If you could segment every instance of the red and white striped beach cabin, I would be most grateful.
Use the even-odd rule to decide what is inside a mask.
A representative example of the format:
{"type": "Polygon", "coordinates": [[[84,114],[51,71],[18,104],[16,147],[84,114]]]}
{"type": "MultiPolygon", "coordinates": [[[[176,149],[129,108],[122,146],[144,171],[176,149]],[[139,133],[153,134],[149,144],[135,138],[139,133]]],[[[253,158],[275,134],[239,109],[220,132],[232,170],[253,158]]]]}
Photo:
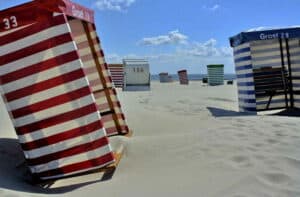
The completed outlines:
{"type": "Polygon", "coordinates": [[[123,64],[108,64],[108,67],[111,75],[112,81],[115,87],[117,88],[121,88],[123,87],[124,73],[124,68],[123,64]]]}
{"type": "Polygon", "coordinates": [[[189,78],[188,80],[187,70],[179,70],[178,73],[179,80],[180,84],[187,85],[189,84],[189,78]]]}
{"type": "Polygon", "coordinates": [[[1,92],[14,125],[28,165],[32,174],[40,179],[55,179],[103,167],[114,162],[114,159],[107,135],[126,134],[128,130],[115,90],[112,86],[110,77],[94,24],[93,11],[67,0],[37,0],[18,6],[0,11],[0,74],[1,92]]]}

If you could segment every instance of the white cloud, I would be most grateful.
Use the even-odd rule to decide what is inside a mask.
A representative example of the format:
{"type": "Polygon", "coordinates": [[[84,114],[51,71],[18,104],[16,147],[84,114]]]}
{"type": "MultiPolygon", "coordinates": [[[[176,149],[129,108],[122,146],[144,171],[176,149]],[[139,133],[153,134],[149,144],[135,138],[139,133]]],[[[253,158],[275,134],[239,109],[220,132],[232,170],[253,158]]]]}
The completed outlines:
{"type": "Polygon", "coordinates": [[[155,37],[151,37],[143,38],[141,41],[137,42],[141,45],[155,45],[153,46],[168,44],[186,44],[188,37],[185,35],[179,32],[179,30],[173,30],[175,31],[171,31],[166,35],[160,35],[155,37]]]}
{"type": "Polygon", "coordinates": [[[187,55],[205,57],[212,57],[221,56],[225,57],[233,55],[232,54],[232,49],[229,47],[217,47],[217,41],[214,39],[212,38],[207,41],[203,43],[197,42],[195,42],[187,47],[183,49],[180,49],[181,52],[187,55]]]}
{"type": "Polygon", "coordinates": [[[219,9],[220,9],[221,6],[218,4],[216,4],[210,7],[208,6],[203,6],[203,8],[211,11],[215,11],[219,9]]]}
{"type": "Polygon", "coordinates": [[[119,11],[123,11],[130,7],[135,1],[136,0],[98,0],[95,2],[95,6],[100,10],[106,10],[119,11]]]}
{"type": "Polygon", "coordinates": [[[106,59],[108,63],[115,63],[122,62],[122,58],[140,58],[149,60],[151,66],[151,70],[153,73],[157,73],[165,71],[175,72],[177,70],[183,68],[188,68],[192,73],[206,72],[206,65],[211,64],[224,64],[231,69],[226,71],[232,73],[234,72],[232,49],[229,47],[217,46],[217,40],[212,38],[208,40],[203,42],[189,42],[186,38],[186,44],[174,47],[174,50],[167,53],[153,53],[140,55],[134,54],[128,54],[124,55],[114,54],[106,55],[106,59]]]}

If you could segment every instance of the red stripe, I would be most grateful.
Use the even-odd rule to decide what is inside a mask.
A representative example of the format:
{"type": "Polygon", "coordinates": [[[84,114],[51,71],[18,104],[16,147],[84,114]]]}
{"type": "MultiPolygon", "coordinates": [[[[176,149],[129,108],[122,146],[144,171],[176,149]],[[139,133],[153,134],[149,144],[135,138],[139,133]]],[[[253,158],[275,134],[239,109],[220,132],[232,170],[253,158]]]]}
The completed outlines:
{"type": "Polygon", "coordinates": [[[13,42],[14,42],[27,36],[37,33],[54,26],[59,25],[66,23],[65,17],[63,15],[59,15],[61,16],[57,16],[50,19],[52,20],[43,21],[22,29],[11,33],[0,37],[0,46],[13,42]]]}
{"type": "Polygon", "coordinates": [[[41,111],[55,106],[59,105],[78,99],[87,95],[91,94],[91,92],[88,86],[84,87],[58,96],[53,97],[49,99],[44,100],[40,102],[27,106],[11,111],[12,114],[15,119],[23,116],[41,111]]]}
{"type": "Polygon", "coordinates": [[[68,157],[86,152],[94,150],[98,148],[100,148],[106,145],[108,145],[108,141],[107,137],[103,137],[101,138],[91,142],[75,146],[75,147],[68,148],[68,149],[53,153],[39,157],[32,159],[27,159],[28,165],[31,166],[39,165],[48,163],[49,162],[61,159],[62,158],[68,157]]]}
{"type": "Polygon", "coordinates": [[[99,168],[109,164],[113,162],[114,160],[113,154],[112,153],[108,153],[108,154],[102,156],[95,159],[85,161],[69,165],[63,167],[39,173],[35,173],[32,175],[35,175],[39,177],[49,177],[58,175],[62,175],[63,176],[64,174],[73,173],[79,171],[84,170],[88,171],[90,168],[94,168],[98,166],[99,166],[99,168]]]}
{"type": "Polygon", "coordinates": [[[101,121],[99,119],[98,121],[88,124],[78,128],[73,129],[53,135],[49,137],[44,138],[30,142],[21,144],[23,150],[30,150],[35,149],[54,144],[70,139],[75,138],[79,136],[82,136],[86,134],[91,133],[97,130],[99,130],[103,128],[103,125],[101,121]]]}
{"type": "Polygon", "coordinates": [[[64,33],[66,34],[59,35],[43,41],[41,42],[39,42],[28,47],[23,48],[17,51],[1,56],[0,61],[0,66],[8,63],[37,53],[54,47],[65,43],[73,41],[70,33],[64,33]]]}
{"type": "Polygon", "coordinates": [[[93,102],[92,104],[79,108],[75,109],[75,110],[60,114],[46,119],[42,120],[16,128],[17,133],[18,135],[22,135],[46,128],[65,122],[76,119],[95,112],[97,111],[96,105],[93,102]]]}
{"type": "Polygon", "coordinates": [[[38,63],[24,68],[7,74],[2,76],[1,79],[2,84],[5,84],[14,81],[14,80],[23,78],[46,70],[52,68],[66,63],[74,60],[79,59],[78,55],[76,51],[73,51],[68,53],[52,58],[47,60],[43,62],[40,62],[38,63]]]}
{"type": "Polygon", "coordinates": [[[110,136],[121,134],[127,134],[129,131],[128,126],[124,125],[119,126],[121,127],[121,131],[117,131],[119,130],[115,127],[105,128],[107,135],[110,136]]]}
{"type": "Polygon", "coordinates": [[[5,94],[5,96],[8,102],[27,96],[52,88],[71,81],[85,77],[85,76],[82,69],[80,68],[76,70],[47,80],[28,86],[24,88],[19,89],[5,94]]]}
{"type": "Polygon", "coordinates": [[[108,136],[118,135],[119,133],[116,127],[109,127],[111,128],[107,128],[105,129],[108,136]]]}

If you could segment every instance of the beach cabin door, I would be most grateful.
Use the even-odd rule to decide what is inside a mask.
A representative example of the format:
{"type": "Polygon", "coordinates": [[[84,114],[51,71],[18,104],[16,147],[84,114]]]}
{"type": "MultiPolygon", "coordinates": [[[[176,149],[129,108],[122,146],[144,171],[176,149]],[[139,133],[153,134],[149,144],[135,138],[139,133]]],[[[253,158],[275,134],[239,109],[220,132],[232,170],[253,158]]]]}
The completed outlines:
{"type": "Polygon", "coordinates": [[[256,100],[256,105],[257,111],[270,110],[275,109],[294,108],[294,90],[293,92],[294,79],[292,75],[292,63],[295,63],[294,59],[295,59],[294,55],[296,54],[299,49],[299,39],[278,38],[280,39],[265,40],[261,41],[255,41],[251,43],[251,52],[253,68],[253,73],[255,90],[256,100]]]}

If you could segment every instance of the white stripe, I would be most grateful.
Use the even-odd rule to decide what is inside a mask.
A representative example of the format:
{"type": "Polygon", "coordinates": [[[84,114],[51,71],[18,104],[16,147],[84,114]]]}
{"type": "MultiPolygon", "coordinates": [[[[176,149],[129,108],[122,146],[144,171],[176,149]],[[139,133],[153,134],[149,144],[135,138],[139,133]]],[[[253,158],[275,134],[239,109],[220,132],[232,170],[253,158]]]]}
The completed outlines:
{"type": "Polygon", "coordinates": [[[41,130],[37,130],[37,131],[22,135],[18,135],[18,136],[20,143],[27,143],[44,138],[49,137],[56,134],[60,133],[77,128],[94,122],[98,120],[99,120],[99,114],[98,112],[94,112],[85,116],[72,120],[65,122],[49,127],[45,128],[41,130]]]}
{"type": "Polygon", "coordinates": [[[86,152],[79,154],[63,158],[49,162],[48,163],[34,166],[31,166],[31,168],[32,172],[37,173],[54,169],[61,168],[65,166],[69,165],[86,161],[100,157],[111,152],[112,151],[110,146],[108,145],[106,145],[91,151],[86,152]]]}
{"type": "Polygon", "coordinates": [[[93,93],[95,91],[104,89],[102,85],[102,84],[99,83],[99,84],[95,86],[91,86],[93,93]]]}
{"type": "Polygon", "coordinates": [[[238,86],[238,90],[245,90],[250,91],[254,91],[254,86],[238,86]]]}
{"type": "Polygon", "coordinates": [[[56,16],[62,15],[62,13],[60,13],[54,12],[53,14],[54,18],[56,16]]]}
{"type": "Polygon", "coordinates": [[[239,106],[242,107],[255,108],[256,108],[256,103],[251,103],[239,102],[239,106]]]}
{"type": "Polygon", "coordinates": [[[24,154],[28,155],[28,158],[32,159],[46,155],[54,153],[68,149],[76,146],[85,144],[90,142],[101,138],[105,136],[103,131],[100,129],[87,134],[78,136],[73,138],[62,141],[55,144],[53,144],[35,149],[27,151],[24,151],[24,154]]]}
{"type": "Polygon", "coordinates": [[[243,74],[248,74],[253,73],[252,69],[246,69],[244,70],[240,70],[236,71],[237,76],[238,75],[243,74]]]}
{"type": "Polygon", "coordinates": [[[21,89],[31,85],[39,83],[65,74],[78,69],[81,68],[81,62],[78,60],[73,60],[75,61],[69,62],[64,64],[59,66],[59,65],[53,68],[34,74],[11,82],[3,85],[3,89],[7,92],[6,93],[21,89]]]}
{"type": "Polygon", "coordinates": [[[254,82],[253,77],[248,77],[246,78],[239,78],[238,82],[253,82],[253,80],[254,82]]]}
{"type": "Polygon", "coordinates": [[[234,47],[234,50],[235,52],[241,49],[245,48],[249,48],[250,44],[248,43],[244,43],[244,44],[234,47]]]}
{"type": "Polygon", "coordinates": [[[104,121],[103,122],[105,128],[107,128],[116,127],[114,119],[111,117],[111,119],[104,121]]]}
{"type": "Polygon", "coordinates": [[[16,28],[11,29],[3,32],[0,32],[0,36],[2,36],[15,32],[25,28],[34,24],[35,23],[31,23],[31,24],[26,25],[16,28]]]}
{"type": "Polygon", "coordinates": [[[276,51],[270,52],[265,52],[261,53],[263,52],[259,52],[253,51],[252,53],[252,57],[253,59],[263,57],[267,57],[272,56],[281,55],[280,50],[276,51]]]}
{"type": "Polygon", "coordinates": [[[238,98],[241,99],[256,99],[256,98],[255,94],[239,94],[238,98]]]}
{"type": "Polygon", "coordinates": [[[86,61],[83,62],[84,68],[89,68],[96,67],[96,65],[94,59],[90,59],[92,60],[86,61]]]}
{"type": "Polygon", "coordinates": [[[249,52],[246,52],[240,53],[236,55],[234,55],[234,58],[235,60],[240,58],[245,57],[251,56],[250,50],[249,52]]]}
{"type": "Polygon", "coordinates": [[[62,24],[60,25],[54,26],[37,33],[31,35],[5,45],[1,46],[0,56],[22,49],[26,47],[28,47],[43,41],[54,37],[60,35],[67,33],[69,30],[66,24],[62,24]]]}
{"type": "Polygon", "coordinates": [[[246,65],[250,65],[251,64],[251,60],[246,60],[248,61],[244,61],[236,63],[235,62],[236,67],[241,67],[246,65]]]}
{"type": "Polygon", "coordinates": [[[270,64],[274,63],[276,64],[280,64],[281,66],[281,58],[271,58],[273,59],[267,58],[269,59],[261,60],[257,61],[253,59],[252,63],[254,68],[255,67],[257,66],[255,65],[270,64]]]}
{"type": "Polygon", "coordinates": [[[78,50],[79,53],[82,58],[84,56],[92,53],[90,48],[88,47],[78,50]]]}
{"type": "Polygon", "coordinates": [[[58,86],[53,87],[53,88],[42,91],[16,100],[9,102],[9,105],[12,111],[13,110],[18,109],[25,106],[31,105],[38,102],[42,101],[48,98],[50,98],[67,93],[68,92],[79,89],[80,88],[88,86],[87,81],[85,77],[70,82],[68,83],[62,84],[58,86]]]}
{"type": "Polygon", "coordinates": [[[69,43],[62,44],[58,46],[45,50],[35,54],[33,54],[9,63],[2,66],[0,66],[0,72],[3,76],[4,75],[17,70],[28,67],[30,65],[36,64],[38,63],[49,59],[72,51],[76,50],[74,42],[67,42],[69,43]]]}
{"type": "Polygon", "coordinates": [[[264,50],[273,49],[277,49],[279,50],[280,48],[279,43],[275,43],[275,44],[266,45],[268,44],[259,45],[251,45],[251,52],[257,50],[264,50]]]}
{"type": "Polygon", "coordinates": [[[92,95],[88,95],[75,100],[74,100],[70,102],[54,106],[55,107],[48,108],[44,110],[29,114],[25,116],[15,119],[15,127],[18,127],[37,122],[54,116],[60,114],[74,110],[91,104],[94,102],[91,96],[92,95]]]}
{"type": "Polygon", "coordinates": [[[100,81],[101,82],[98,72],[93,72],[95,73],[91,73],[87,75],[87,76],[89,80],[90,81],[94,80],[99,79],[100,81]]]}

